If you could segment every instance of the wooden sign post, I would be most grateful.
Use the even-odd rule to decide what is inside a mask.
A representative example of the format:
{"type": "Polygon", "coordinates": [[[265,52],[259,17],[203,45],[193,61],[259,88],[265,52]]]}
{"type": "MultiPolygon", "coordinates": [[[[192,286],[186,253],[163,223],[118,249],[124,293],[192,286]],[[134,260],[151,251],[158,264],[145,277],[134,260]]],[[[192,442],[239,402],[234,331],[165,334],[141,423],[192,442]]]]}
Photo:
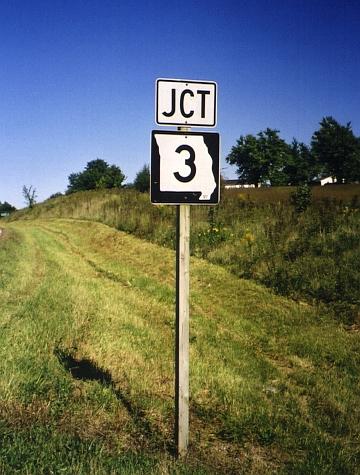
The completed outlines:
{"type": "Polygon", "coordinates": [[[190,237],[190,205],[202,205],[217,204],[219,200],[220,177],[219,154],[219,134],[213,133],[190,132],[190,126],[205,127],[216,127],[217,93],[217,86],[215,82],[166,79],[158,79],[156,83],[156,122],[160,125],[178,125],[178,132],[164,131],[153,131],[151,139],[151,203],[156,204],[168,204],[177,205],[176,262],[176,319],[175,354],[175,436],[177,455],[181,457],[186,455],[189,441],[189,303],[190,251],[189,247],[190,237]]]}
{"type": "Polygon", "coordinates": [[[187,452],[189,433],[189,289],[190,253],[189,249],[190,233],[190,205],[179,205],[177,208],[177,235],[176,258],[176,332],[175,355],[175,437],[178,456],[184,456],[187,452]]]}

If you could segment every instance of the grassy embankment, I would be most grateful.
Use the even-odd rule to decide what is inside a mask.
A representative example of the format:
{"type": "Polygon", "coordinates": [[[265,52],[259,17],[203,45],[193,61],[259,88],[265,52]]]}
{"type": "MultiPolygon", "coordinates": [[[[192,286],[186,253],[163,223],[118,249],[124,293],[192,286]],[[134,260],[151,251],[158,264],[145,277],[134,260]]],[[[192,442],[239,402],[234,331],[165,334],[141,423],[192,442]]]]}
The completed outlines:
{"type": "MultiPolygon", "coordinates": [[[[273,289],[278,293],[300,300],[325,303],[336,318],[349,324],[359,323],[360,319],[360,201],[360,185],[340,185],[312,188],[312,204],[302,214],[289,204],[289,195],[295,190],[289,187],[253,189],[225,192],[218,207],[212,208],[196,206],[192,208],[191,231],[191,250],[193,255],[206,258],[210,262],[224,266],[237,276],[252,279],[273,289]]],[[[150,205],[148,195],[129,190],[109,191],[81,193],[48,201],[35,207],[31,212],[27,210],[15,214],[14,218],[29,217],[66,217],[95,220],[171,248],[175,241],[175,211],[173,206],[154,207],[150,205]]]]}
{"type": "Polygon", "coordinates": [[[360,417],[359,375],[360,335],[324,315],[319,315],[308,305],[301,305],[275,295],[257,284],[239,279],[222,268],[194,258],[191,267],[191,443],[188,461],[175,463],[171,458],[173,415],[174,252],[95,223],[60,220],[30,220],[6,224],[5,236],[0,239],[0,373],[0,474],[22,473],[262,473],[356,473],[360,463],[359,437],[360,417]]]}

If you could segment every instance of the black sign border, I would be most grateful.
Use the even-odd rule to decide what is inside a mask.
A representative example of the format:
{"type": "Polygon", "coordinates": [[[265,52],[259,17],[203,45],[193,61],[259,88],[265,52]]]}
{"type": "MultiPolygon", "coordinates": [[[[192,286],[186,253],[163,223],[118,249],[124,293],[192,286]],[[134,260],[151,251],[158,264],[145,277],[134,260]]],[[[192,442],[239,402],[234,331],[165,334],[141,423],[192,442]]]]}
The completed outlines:
{"type": "Polygon", "coordinates": [[[169,131],[153,130],[151,136],[151,168],[150,191],[151,202],[158,205],[163,204],[169,204],[176,205],[180,204],[203,205],[215,205],[219,203],[220,197],[220,137],[218,133],[199,132],[169,131]],[[209,200],[200,200],[201,192],[165,192],[160,190],[160,155],[158,145],[155,138],[155,134],[188,135],[202,136],[207,147],[210,155],[213,159],[212,171],[216,181],[216,186],[209,200]],[[214,157],[218,157],[218,160],[214,159],[214,157]]]}
{"type": "Polygon", "coordinates": [[[155,120],[156,124],[164,126],[178,126],[201,127],[212,127],[210,128],[216,127],[217,119],[217,83],[213,81],[180,80],[174,79],[166,79],[160,78],[156,80],[156,113],[155,120]],[[203,84],[209,84],[214,85],[214,120],[213,124],[198,124],[186,121],[182,122],[160,122],[159,119],[158,101],[159,87],[159,82],[173,82],[180,83],[203,84]]]}

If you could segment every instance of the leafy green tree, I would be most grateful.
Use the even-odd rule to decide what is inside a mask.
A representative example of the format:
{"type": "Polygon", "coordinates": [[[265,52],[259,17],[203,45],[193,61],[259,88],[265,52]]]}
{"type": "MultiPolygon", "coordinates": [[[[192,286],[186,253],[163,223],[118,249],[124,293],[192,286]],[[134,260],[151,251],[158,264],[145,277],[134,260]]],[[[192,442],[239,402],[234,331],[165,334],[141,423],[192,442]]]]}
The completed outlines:
{"type": "Polygon", "coordinates": [[[16,211],[16,208],[10,204],[6,201],[3,203],[0,202],[0,214],[5,213],[10,213],[16,211]]]}
{"type": "Polygon", "coordinates": [[[251,135],[241,136],[237,141],[236,145],[232,147],[230,154],[226,158],[227,162],[237,166],[237,171],[239,179],[242,183],[248,183],[257,185],[260,183],[269,183],[275,186],[288,185],[288,177],[285,171],[285,165],[291,160],[291,150],[288,144],[278,136],[279,131],[274,129],[267,128],[266,130],[258,133],[257,136],[251,135]]]}
{"type": "Polygon", "coordinates": [[[150,172],[149,167],[148,165],[144,165],[142,169],[138,172],[135,178],[134,185],[135,189],[141,192],[148,192],[150,189],[150,172]]]}
{"type": "Polygon", "coordinates": [[[309,147],[303,143],[298,141],[294,138],[290,147],[290,154],[284,168],[284,172],[287,176],[289,185],[297,186],[310,183],[319,175],[322,169],[321,165],[316,161],[309,147]]]}
{"type": "Polygon", "coordinates": [[[324,167],[327,173],[336,178],[338,183],[355,181],[360,179],[360,140],[354,135],[350,121],[344,126],[339,124],[333,117],[329,116],[323,118],[320,124],[320,129],[313,133],[311,144],[313,154],[324,167]]]}
{"type": "Polygon", "coordinates": [[[110,165],[105,161],[101,159],[98,159],[88,162],[83,172],[75,173],[70,174],[68,178],[69,182],[67,193],[74,193],[72,192],[109,188],[120,188],[126,178],[120,168],[115,165],[110,165]]]}
{"type": "Polygon", "coordinates": [[[31,184],[28,188],[25,184],[22,191],[26,203],[29,208],[33,208],[33,207],[36,202],[37,195],[36,194],[36,190],[31,184]]]}
{"type": "Polygon", "coordinates": [[[237,141],[236,145],[232,147],[230,154],[226,157],[226,161],[232,165],[237,165],[237,172],[239,179],[242,183],[248,183],[258,185],[263,179],[265,172],[265,162],[261,153],[258,141],[256,137],[250,134],[245,136],[242,135],[237,141]]]}

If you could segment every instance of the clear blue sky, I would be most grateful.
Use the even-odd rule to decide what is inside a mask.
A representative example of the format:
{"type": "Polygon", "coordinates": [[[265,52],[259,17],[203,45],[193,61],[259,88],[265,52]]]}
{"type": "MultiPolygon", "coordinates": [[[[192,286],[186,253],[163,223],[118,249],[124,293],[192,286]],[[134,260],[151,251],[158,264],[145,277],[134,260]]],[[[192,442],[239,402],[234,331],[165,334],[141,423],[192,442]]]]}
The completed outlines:
{"type": "MultiPolygon", "coordinates": [[[[154,122],[154,85],[157,77],[215,80],[219,85],[217,130],[222,136],[222,166],[226,168],[225,157],[241,134],[257,133],[267,127],[279,129],[281,137],[290,142],[294,137],[308,144],[323,115],[332,115],[341,123],[351,121],[356,135],[360,135],[360,4],[358,0],[304,0],[198,1],[56,0],[33,1],[2,0],[0,13],[0,201],[7,201],[18,207],[23,207],[22,185],[36,186],[39,202],[53,193],[66,190],[69,173],[83,170],[87,162],[98,157],[121,167],[130,182],[145,163],[149,163],[150,131],[159,127],[154,122]]],[[[235,171],[229,167],[224,172],[228,178],[234,177],[235,171]]]]}

